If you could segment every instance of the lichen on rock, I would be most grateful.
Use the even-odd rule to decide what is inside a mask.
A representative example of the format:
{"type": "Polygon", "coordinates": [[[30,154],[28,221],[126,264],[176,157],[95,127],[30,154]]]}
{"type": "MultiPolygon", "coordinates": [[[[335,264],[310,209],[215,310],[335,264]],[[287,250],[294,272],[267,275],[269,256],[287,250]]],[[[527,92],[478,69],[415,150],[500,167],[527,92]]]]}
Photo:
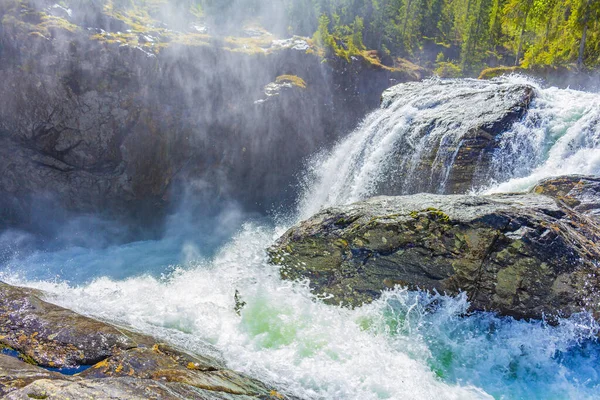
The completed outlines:
{"type": "Polygon", "coordinates": [[[578,212],[565,208],[549,197],[532,194],[481,196],[419,194],[410,196],[376,198],[350,205],[330,208],[290,229],[269,251],[271,262],[281,265],[281,274],[284,279],[309,279],[315,293],[328,296],[327,303],[357,306],[379,297],[382,291],[398,285],[453,294],[466,291],[473,310],[489,310],[520,318],[537,318],[569,315],[586,310],[600,318],[600,285],[598,270],[600,231],[595,224],[582,224],[578,212]]]}

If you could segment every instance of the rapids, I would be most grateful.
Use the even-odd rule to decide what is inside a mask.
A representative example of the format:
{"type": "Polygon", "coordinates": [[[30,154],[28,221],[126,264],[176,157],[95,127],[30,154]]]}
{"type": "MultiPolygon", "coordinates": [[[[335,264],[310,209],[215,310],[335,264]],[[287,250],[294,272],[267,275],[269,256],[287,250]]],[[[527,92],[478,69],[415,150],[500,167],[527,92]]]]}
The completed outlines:
{"type": "MultiPolygon", "coordinates": [[[[330,151],[311,158],[305,178],[305,190],[298,202],[298,209],[282,219],[247,221],[239,213],[232,217],[227,213],[210,223],[228,225],[225,242],[202,246],[208,235],[185,228],[181,217],[171,219],[167,235],[160,240],[90,248],[79,244],[54,251],[23,252],[6,256],[0,270],[0,281],[44,289],[49,293],[49,300],[78,312],[150,333],[194,351],[219,352],[232,368],[289,389],[290,393],[309,399],[571,399],[594,399],[600,392],[600,345],[595,339],[600,327],[585,314],[576,315],[552,327],[542,321],[525,322],[481,312],[465,316],[468,305],[465,296],[452,297],[394,289],[372,304],[352,310],[324,305],[311,294],[305,282],[290,283],[280,280],[277,267],[267,264],[265,249],[292,224],[325,206],[358,200],[375,194],[378,183],[387,179],[389,150],[411,133],[411,123],[422,117],[414,99],[398,98],[391,106],[372,112],[357,129],[330,151]],[[234,293],[236,289],[246,304],[239,316],[235,311],[234,293]]],[[[546,89],[528,80],[538,94],[527,116],[502,136],[500,148],[494,155],[492,180],[478,191],[526,190],[543,177],[572,173],[600,174],[600,95],[552,88],[546,89]]],[[[518,77],[507,80],[506,84],[525,81],[518,77]]],[[[440,163],[451,167],[452,155],[440,163]]],[[[438,86],[439,96],[451,97],[438,86]]],[[[473,85],[465,80],[464,91],[473,85]]]]}

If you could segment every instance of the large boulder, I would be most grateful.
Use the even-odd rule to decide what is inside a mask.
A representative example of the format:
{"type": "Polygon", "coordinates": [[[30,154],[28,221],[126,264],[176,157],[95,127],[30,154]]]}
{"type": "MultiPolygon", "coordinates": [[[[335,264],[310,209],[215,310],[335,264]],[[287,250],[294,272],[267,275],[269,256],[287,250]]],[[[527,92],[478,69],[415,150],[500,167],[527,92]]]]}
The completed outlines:
{"type": "Polygon", "coordinates": [[[329,303],[357,306],[377,298],[384,290],[399,285],[454,294],[465,290],[474,310],[488,310],[519,318],[541,318],[545,316],[568,316],[586,309],[600,319],[600,230],[596,224],[590,224],[587,217],[549,197],[531,194],[481,196],[420,194],[400,197],[379,197],[355,204],[327,209],[290,229],[269,251],[270,259],[281,266],[281,276],[286,279],[310,279],[310,286],[329,303]]]}
{"type": "Polygon", "coordinates": [[[222,360],[206,354],[191,354],[147,336],[84,316],[42,300],[43,295],[41,291],[15,287],[0,282],[0,372],[0,395],[6,395],[5,399],[38,398],[58,399],[87,397],[95,398],[146,399],[246,399],[291,398],[257,380],[227,368],[222,360]],[[75,377],[49,371],[45,368],[68,372],[79,371],[75,377]]]}
{"type": "Polygon", "coordinates": [[[382,182],[377,193],[383,195],[413,194],[423,192],[445,194],[463,194],[488,183],[492,158],[502,134],[523,118],[536,94],[535,88],[528,84],[505,81],[482,81],[463,79],[459,80],[432,80],[416,83],[406,83],[395,86],[385,91],[382,96],[382,108],[386,110],[386,122],[375,128],[405,133],[396,136],[389,159],[394,161],[388,163],[389,178],[382,182]]]}

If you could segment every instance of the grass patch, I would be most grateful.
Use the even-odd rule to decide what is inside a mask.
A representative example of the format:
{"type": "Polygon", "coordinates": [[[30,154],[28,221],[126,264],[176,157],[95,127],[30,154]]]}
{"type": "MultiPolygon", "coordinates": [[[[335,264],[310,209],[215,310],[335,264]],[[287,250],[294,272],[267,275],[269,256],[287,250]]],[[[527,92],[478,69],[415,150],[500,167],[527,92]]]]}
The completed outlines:
{"type": "Polygon", "coordinates": [[[275,82],[279,84],[283,84],[287,83],[299,88],[306,89],[307,85],[305,81],[301,78],[297,76],[293,75],[282,75],[277,77],[275,82]]]}

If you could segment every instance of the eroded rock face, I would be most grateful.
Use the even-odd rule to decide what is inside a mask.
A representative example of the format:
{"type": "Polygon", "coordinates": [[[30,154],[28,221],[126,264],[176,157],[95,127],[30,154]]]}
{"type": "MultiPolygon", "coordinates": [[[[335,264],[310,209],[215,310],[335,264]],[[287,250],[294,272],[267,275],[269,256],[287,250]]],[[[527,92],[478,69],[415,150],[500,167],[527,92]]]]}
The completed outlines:
{"type": "Polygon", "coordinates": [[[294,196],[280,189],[292,184],[304,158],[352,128],[366,112],[377,106],[381,92],[396,80],[419,79],[420,75],[369,67],[367,62],[336,60],[326,63],[314,52],[309,53],[299,39],[272,41],[261,30],[259,39],[238,38],[235,45],[226,40],[177,25],[169,28],[154,21],[150,27],[131,26],[103,8],[103,2],[91,1],[71,2],[72,14],[45,0],[23,2],[8,0],[0,4],[0,14],[7,16],[0,23],[0,94],[4,100],[0,103],[0,227],[19,224],[27,219],[40,196],[54,200],[52,206],[80,212],[103,212],[139,223],[161,218],[167,207],[177,202],[183,183],[213,198],[235,198],[252,211],[266,211],[272,204],[294,196]],[[264,95],[263,88],[281,75],[297,75],[306,82],[306,91],[283,93],[268,104],[255,104],[264,95]]]}
{"type": "Polygon", "coordinates": [[[269,251],[272,262],[280,264],[282,277],[286,279],[309,278],[315,293],[332,295],[326,302],[356,306],[376,298],[386,289],[399,285],[454,294],[466,291],[474,310],[491,310],[519,318],[540,318],[545,314],[567,316],[585,309],[600,317],[600,282],[598,261],[600,257],[600,230],[576,211],[560,206],[551,198],[533,194],[481,196],[448,196],[420,194],[400,197],[380,197],[347,206],[330,208],[290,229],[269,251]]]}
{"type": "Polygon", "coordinates": [[[7,399],[31,398],[35,396],[51,399],[80,398],[159,399],[293,399],[257,380],[228,369],[221,360],[209,355],[190,354],[167,344],[158,342],[154,338],[110,325],[78,314],[42,300],[42,292],[0,284],[0,348],[8,349],[28,364],[16,358],[0,354],[0,395],[7,399]],[[40,367],[74,367],[91,366],[75,376],[66,376],[40,367]]]}

